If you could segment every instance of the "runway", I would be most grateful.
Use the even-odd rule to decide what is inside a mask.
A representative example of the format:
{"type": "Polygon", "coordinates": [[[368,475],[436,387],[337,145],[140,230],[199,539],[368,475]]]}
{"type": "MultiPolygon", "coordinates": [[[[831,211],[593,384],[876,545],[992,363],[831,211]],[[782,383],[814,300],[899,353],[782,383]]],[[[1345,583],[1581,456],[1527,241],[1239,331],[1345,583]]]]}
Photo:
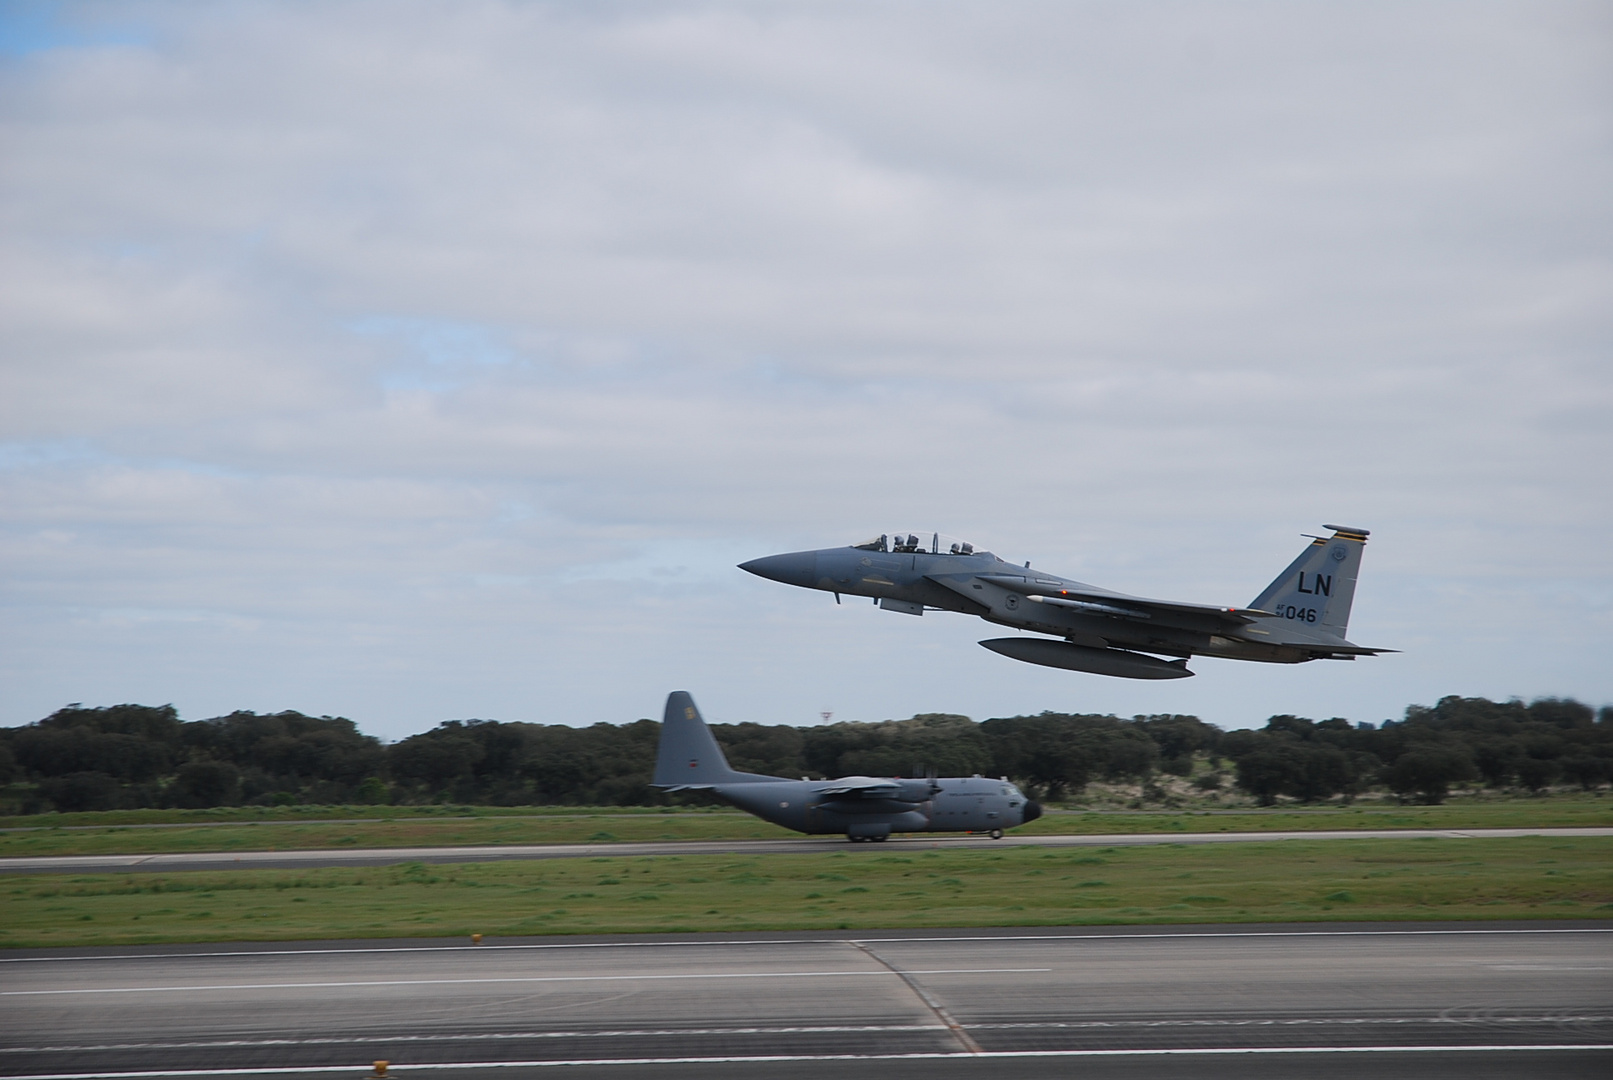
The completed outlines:
{"type": "Polygon", "coordinates": [[[997,842],[983,835],[923,834],[895,837],[883,845],[849,845],[843,836],[724,841],[669,841],[638,843],[569,844],[393,848],[18,857],[0,859],[0,873],[51,873],[138,872],[267,868],[306,868],[397,864],[405,862],[450,863],[615,856],[710,854],[781,854],[852,850],[891,850],[917,847],[953,850],[999,846],[1070,847],[1384,838],[1609,837],[1613,828],[1511,828],[1455,830],[1383,830],[1046,835],[1007,835],[997,842]]]}
{"type": "Polygon", "coordinates": [[[846,935],[513,940],[485,943],[407,942],[31,951],[0,955],[0,1069],[6,1076],[365,1075],[383,1058],[397,1076],[790,1077],[836,1074],[904,1078],[997,1075],[1016,1077],[1267,1076],[1607,1076],[1613,1068],[1613,927],[1602,924],[1490,924],[972,930],[846,935]]]}

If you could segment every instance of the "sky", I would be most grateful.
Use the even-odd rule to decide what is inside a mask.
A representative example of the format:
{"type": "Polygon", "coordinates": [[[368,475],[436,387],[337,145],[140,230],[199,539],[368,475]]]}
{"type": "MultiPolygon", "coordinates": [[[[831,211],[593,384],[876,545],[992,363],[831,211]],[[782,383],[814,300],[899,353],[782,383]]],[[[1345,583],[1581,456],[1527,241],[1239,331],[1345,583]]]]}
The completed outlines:
{"type": "Polygon", "coordinates": [[[67,704],[171,703],[189,720],[245,709],[346,716],[388,740],[463,717],[582,725],[657,716],[669,690],[689,689],[711,721],[802,724],[948,713],[1190,713],[1232,729],[1281,713],[1380,722],[1445,696],[1613,698],[1613,6],[1606,3],[630,2],[9,3],[0,19],[0,725],[28,724],[67,704]],[[750,577],[734,564],[762,555],[938,529],[1007,558],[1130,594],[1245,605],[1328,523],[1370,528],[1349,637],[1399,654],[1288,667],[1199,658],[1194,679],[1146,683],[1023,665],[974,644],[1002,630],[946,612],[915,618],[750,577]]]}

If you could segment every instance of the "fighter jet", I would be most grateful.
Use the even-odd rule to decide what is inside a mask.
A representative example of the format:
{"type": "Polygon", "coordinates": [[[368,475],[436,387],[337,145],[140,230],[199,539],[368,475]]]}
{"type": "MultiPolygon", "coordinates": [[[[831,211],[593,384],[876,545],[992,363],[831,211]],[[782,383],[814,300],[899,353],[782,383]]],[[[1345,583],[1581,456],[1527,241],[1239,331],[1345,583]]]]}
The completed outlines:
{"type": "Polygon", "coordinates": [[[852,776],[831,780],[795,779],[734,771],[688,693],[681,690],[668,695],[652,785],[666,791],[703,790],[732,805],[785,828],[808,834],[844,834],[852,841],[884,841],[893,832],[982,832],[1000,840],[1004,830],[1036,819],[1043,811],[1008,780],[982,777],[916,779],[852,776]]]}
{"type": "Polygon", "coordinates": [[[859,544],[763,557],[740,565],[743,570],[777,582],[834,593],[871,597],[881,609],[919,616],[935,609],[972,614],[992,623],[1054,637],[1008,637],[980,641],[988,649],[1028,663],[1133,679],[1178,679],[1194,675],[1185,665],[1195,655],[1288,664],[1323,659],[1352,660],[1395,650],[1355,646],[1344,637],[1368,529],[1327,524],[1331,537],[1314,536],[1301,554],[1246,607],[1209,606],[1131,596],[1007,562],[966,542],[908,532],[882,535],[859,544]]]}

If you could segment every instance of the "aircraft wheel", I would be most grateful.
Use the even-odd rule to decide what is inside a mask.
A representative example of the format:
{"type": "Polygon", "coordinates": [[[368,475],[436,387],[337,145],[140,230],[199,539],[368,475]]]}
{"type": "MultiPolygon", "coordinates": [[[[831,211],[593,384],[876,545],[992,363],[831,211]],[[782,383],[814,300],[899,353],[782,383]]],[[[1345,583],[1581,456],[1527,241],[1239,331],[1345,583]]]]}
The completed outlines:
{"type": "Polygon", "coordinates": [[[991,829],[989,835],[994,840],[1000,840],[1004,834],[1002,829],[991,829]]]}
{"type": "Polygon", "coordinates": [[[876,842],[885,842],[888,838],[888,836],[876,836],[870,839],[876,842]]]}

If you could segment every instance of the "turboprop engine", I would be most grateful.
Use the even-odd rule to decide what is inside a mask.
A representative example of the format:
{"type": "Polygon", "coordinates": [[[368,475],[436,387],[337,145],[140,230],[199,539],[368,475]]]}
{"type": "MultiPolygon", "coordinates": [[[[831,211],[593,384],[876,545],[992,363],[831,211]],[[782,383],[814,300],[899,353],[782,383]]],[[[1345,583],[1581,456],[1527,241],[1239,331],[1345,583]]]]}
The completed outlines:
{"type": "Polygon", "coordinates": [[[939,785],[929,779],[903,779],[896,782],[897,792],[891,798],[900,802],[917,804],[930,800],[939,789],[939,785]]]}

